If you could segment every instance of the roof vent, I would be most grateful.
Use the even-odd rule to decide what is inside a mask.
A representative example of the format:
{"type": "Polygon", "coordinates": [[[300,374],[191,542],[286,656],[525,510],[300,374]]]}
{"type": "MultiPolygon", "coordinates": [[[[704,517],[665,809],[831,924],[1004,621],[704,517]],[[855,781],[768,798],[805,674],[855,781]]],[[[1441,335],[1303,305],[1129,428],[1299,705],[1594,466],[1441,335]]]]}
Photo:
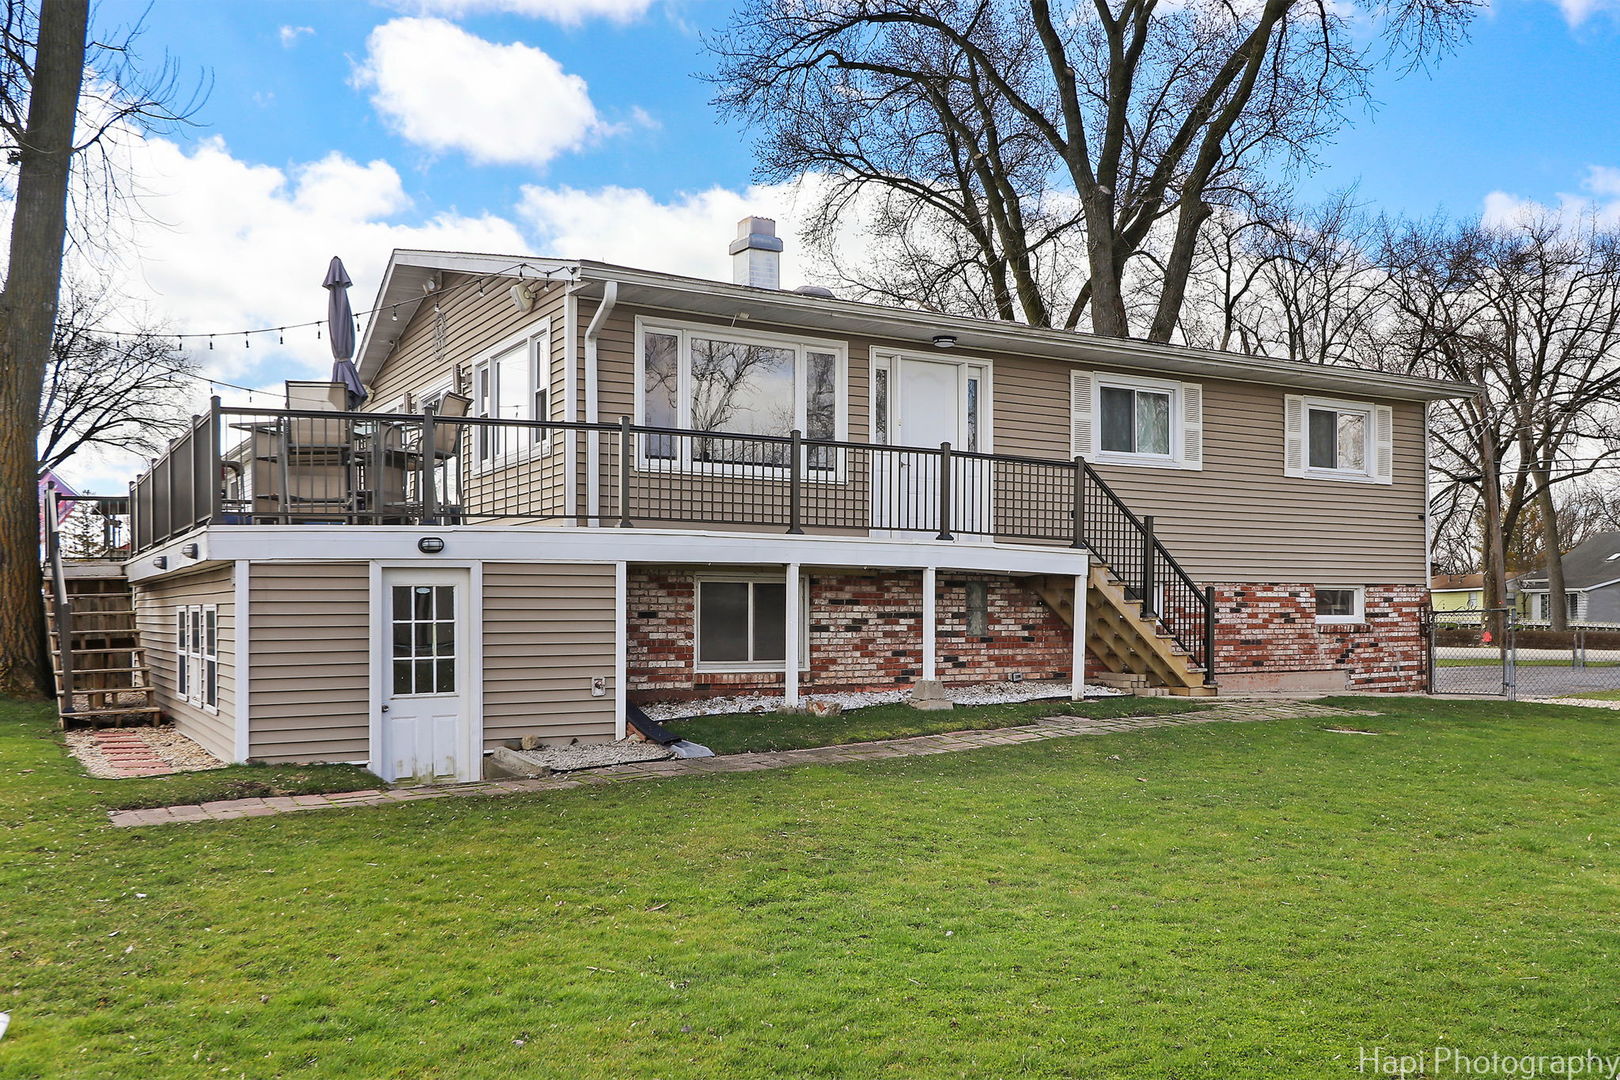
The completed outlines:
{"type": "Polygon", "coordinates": [[[750,216],[739,221],[737,238],[729,246],[733,264],[733,281],[737,284],[773,290],[780,289],[780,256],[784,243],[776,236],[774,219],[750,216]]]}
{"type": "Polygon", "coordinates": [[[836,299],[836,294],[827,287],[811,284],[798,286],[793,291],[798,294],[829,299],[836,299]]]}

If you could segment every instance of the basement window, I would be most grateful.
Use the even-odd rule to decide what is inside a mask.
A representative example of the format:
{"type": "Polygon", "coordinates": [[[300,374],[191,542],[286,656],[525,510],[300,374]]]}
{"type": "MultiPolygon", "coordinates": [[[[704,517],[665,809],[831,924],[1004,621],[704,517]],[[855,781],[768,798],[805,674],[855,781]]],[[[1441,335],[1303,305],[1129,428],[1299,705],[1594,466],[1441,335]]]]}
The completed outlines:
{"type": "MultiPolygon", "coordinates": [[[[696,663],[700,671],[783,671],[786,652],[786,586],[784,581],[731,578],[701,578],[697,583],[696,663]]],[[[808,668],[808,578],[801,583],[799,638],[801,668],[808,668]]]]}
{"type": "Polygon", "coordinates": [[[216,605],[188,605],[176,609],[177,642],[176,695],[184,700],[211,712],[218,711],[218,614],[216,605]]]}
{"type": "Polygon", "coordinates": [[[1336,587],[1326,588],[1318,587],[1316,591],[1316,623],[1321,624],[1340,624],[1359,623],[1364,621],[1364,590],[1360,587],[1336,587]]]}

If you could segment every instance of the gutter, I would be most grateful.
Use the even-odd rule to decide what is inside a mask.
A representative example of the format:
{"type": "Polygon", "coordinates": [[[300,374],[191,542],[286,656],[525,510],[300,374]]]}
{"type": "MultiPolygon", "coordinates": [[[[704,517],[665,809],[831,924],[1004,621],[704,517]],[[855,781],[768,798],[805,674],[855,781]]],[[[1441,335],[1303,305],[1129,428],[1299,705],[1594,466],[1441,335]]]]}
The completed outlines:
{"type": "MultiPolygon", "coordinates": [[[[598,335],[616,306],[618,291],[618,281],[608,280],[604,284],[603,295],[584,334],[584,367],[585,420],[589,423],[599,423],[598,335]]],[[[600,524],[600,438],[596,432],[589,432],[587,436],[587,513],[591,521],[600,524]]]]}

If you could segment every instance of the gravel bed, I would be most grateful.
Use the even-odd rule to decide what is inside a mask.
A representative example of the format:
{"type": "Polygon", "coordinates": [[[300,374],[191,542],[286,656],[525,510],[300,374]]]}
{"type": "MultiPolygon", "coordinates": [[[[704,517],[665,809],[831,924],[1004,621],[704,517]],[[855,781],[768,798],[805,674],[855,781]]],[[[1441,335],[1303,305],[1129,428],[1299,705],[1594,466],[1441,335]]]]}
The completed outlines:
{"type": "MultiPolygon", "coordinates": [[[[170,725],[125,729],[138,735],[173,772],[200,771],[222,767],[224,763],[170,725]]],[[[122,779],[125,775],[107,762],[92,730],[74,730],[63,733],[71,754],[78,758],[92,777],[103,779],[122,779]]]]}
{"type": "Polygon", "coordinates": [[[615,742],[570,745],[562,747],[549,747],[528,751],[520,751],[523,757],[538,766],[548,767],[558,772],[667,759],[674,757],[674,751],[652,743],[629,739],[615,742]]]}
{"type": "MultiPolygon", "coordinates": [[[[1004,704],[1051,698],[1069,699],[1070,682],[1026,680],[945,688],[945,695],[954,703],[964,705],[1004,704]]],[[[643,706],[643,710],[653,720],[661,721],[711,715],[772,712],[784,708],[785,700],[782,695],[748,694],[694,701],[659,703],[643,706]]],[[[910,699],[911,689],[874,691],[800,695],[804,704],[819,702],[835,705],[847,710],[875,705],[898,703],[910,699]]],[[[1121,691],[1108,687],[1088,684],[1085,688],[1085,697],[1119,696],[1121,691]]]]}

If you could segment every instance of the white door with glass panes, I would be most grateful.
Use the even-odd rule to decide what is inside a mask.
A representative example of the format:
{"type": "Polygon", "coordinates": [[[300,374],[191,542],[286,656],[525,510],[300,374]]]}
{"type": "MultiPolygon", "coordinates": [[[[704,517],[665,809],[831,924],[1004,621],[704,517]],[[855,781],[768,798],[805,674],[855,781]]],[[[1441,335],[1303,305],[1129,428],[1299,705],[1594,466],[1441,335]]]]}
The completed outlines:
{"type": "Polygon", "coordinates": [[[873,529],[885,533],[934,532],[947,525],[953,534],[989,534],[994,494],[991,463],[967,455],[989,451],[985,421],[988,368],[974,362],[894,356],[880,359],[880,376],[876,378],[874,401],[874,442],[887,443],[893,450],[873,452],[873,529]],[[957,455],[952,464],[949,521],[941,522],[941,443],[949,442],[957,455]]]}
{"type": "Polygon", "coordinates": [[[385,780],[430,783],[477,779],[482,763],[473,752],[468,687],[471,659],[468,648],[469,610],[469,576],[466,570],[431,568],[389,568],[382,571],[383,672],[380,774],[385,780]]]}

